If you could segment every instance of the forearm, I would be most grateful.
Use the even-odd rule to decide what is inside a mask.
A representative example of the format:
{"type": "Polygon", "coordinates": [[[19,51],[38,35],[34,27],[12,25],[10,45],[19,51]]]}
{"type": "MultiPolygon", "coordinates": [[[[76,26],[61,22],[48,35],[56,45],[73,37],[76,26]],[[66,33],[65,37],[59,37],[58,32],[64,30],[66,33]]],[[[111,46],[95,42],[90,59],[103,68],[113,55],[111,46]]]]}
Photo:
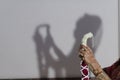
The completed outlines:
{"type": "Polygon", "coordinates": [[[103,70],[101,73],[96,76],[96,80],[111,80],[108,76],[103,70]]]}
{"type": "Polygon", "coordinates": [[[96,80],[111,80],[108,75],[104,72],[100,66],[99,67],[95,66],[93,65],[96,65],[100,65],[96,63],[93,64],[88,64],[88,65],[91,71],[92,71],[96,78],[96,80]]]}

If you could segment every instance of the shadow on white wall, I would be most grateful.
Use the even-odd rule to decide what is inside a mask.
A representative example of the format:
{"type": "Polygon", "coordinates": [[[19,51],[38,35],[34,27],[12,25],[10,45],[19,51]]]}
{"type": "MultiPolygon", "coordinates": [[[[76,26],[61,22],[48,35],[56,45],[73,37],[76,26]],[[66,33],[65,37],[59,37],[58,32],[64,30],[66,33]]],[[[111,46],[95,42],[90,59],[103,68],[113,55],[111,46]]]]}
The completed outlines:
{"type": "MultiPolygon", "coordinates": [[[[94,34],[94,45],[93,52],[95,52],[99,45],[101,40],[103,31],[102,28],[102,22],[100,17],[95,15],[93,15],[85,14],[85,15],[77,20],[75,30],[73,32],[75,40],[74,46],[73,46],[72,50],[71,50],[69,55],[67,56],[64,55],[64,51],[63,53],[60,48],[56,45],[52,36],[50,32],[50,25],[48,24],[41,24],[36,27],[35,31],[34,36],[33,38],[36,45],[36,51],[38,58],[40,72],[40,76],[44,78],[48,77],[49,75],[49,68],[52,68],[54,71],[55,77],[80,77],[80,64],[79,66],[80,59],[78,57],[78,51],[82,36],[86,33],[91,32],[94,34]],[[40,34],[39,29],[42,29],[40,28],[45,28],[46,30],[46,35],[47,35],[45,39],[42,39],[43,35],[40,34]],[[58,56],[57,57],[56,60],[51,54],[51,50],[50,52],[51,47],[54,51],[54,55],[58,56]]],[[[91,41],[88,42],[89,46],[91,46],[91,41]]],[[[57,35],[57,32],[56,33],[57,35]]]]}

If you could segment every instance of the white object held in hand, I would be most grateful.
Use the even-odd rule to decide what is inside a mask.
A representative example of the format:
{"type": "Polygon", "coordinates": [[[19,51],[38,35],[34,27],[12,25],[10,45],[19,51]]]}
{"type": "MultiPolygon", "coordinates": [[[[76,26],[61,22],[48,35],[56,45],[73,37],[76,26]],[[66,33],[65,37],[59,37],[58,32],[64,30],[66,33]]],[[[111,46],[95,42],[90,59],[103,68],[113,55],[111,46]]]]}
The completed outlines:
{"type": "Polygon", "coordinates": [[[93,37],[93,33],[89,32],[90,33],[85,34],[82,39],[82,43],[81,44],[86,46],[87,45],[87,41],[88,39],[93,37]]]}

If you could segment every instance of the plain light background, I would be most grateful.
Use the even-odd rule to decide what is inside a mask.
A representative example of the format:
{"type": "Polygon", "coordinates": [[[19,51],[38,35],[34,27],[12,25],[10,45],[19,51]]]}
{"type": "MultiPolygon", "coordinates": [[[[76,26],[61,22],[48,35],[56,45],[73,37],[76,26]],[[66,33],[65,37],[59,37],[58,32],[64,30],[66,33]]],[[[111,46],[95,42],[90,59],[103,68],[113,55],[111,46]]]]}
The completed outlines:
{"type": "MultiPolygon", "coordinates": [[[[0,0],[0,78],[33,78],[44,77],[39,72],[39,63],[38,54],[36,51],[37,48],[34,39],[35,31],[37,27],[43,24],[48,24],[50,27],[50,33],[55,44],[55,45],[61,50],[65,57],[69,56],[73,48],[75,41],[75,39],[74,32],[76,28],[76,24],[79,19],[83,19],[85,15],[96,17],[100,19],[101,21],[102,35],[100,44],[95,53],[95,56],[103,68],[104,67],[109,66],[117,60],[119,56],[118,49],[118,0],[75,0],[67,1],[59,0],[61,1],[51,0],[0,0]]],[[[64,75],[56,75],[55,71],[54,66],[48,68],[48,77],[67,77],[64,75]]],[[[68,74],[68,77],[79,77],[80,73],[74,71],[74,70],[78,64],[75,65],[75,68],[70,66],[70,69],[67,74],[68,74]]],[[[42,28],[39,32],[42,36],[44,40],[47,35],[46,32],[46,29],[42,28]]],[[[53,50],[50,54],[55,61],[59,61],[58,57],[54,51],[53,50]]],[[[73,64],[68,61],[69,62],[64,65],[68,64],[68,66],[73,64]]],[[[77,54],[75,58],[79,63],[78,59],[77,54]]],[[[61,64],[63,62],[61,62],[57,64],[61,64]]],[[[97,31],[96,34],[98,34],[97,31]]]]}

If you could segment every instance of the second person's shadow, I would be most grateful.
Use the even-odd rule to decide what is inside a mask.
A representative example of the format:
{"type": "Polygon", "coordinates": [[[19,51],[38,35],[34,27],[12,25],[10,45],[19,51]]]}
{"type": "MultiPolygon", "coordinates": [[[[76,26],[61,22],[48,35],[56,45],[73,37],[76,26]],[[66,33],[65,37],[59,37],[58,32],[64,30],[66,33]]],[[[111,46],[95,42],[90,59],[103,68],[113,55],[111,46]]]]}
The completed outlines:
{"type": "Polygon", "coordinates": [[[35,33],[33,37],[36,47],[36,51],[38,59],[39,68],[40,76],[43,78],[47,78],[49,75],[49,70],[51,67],[54,71],[55,76],[61,76],[62,74],[62,66],[61,62],[65,62],[62,60],[65,59],[65,55],[63,53],[55,44],[50,32],[50,26],[47,24],[40,24],[42,25],[38,25],[35,31],[35,33]],[[46,29],[47,36],[46,36],[44,40],[43,37],[40,33],[40,29],[41,29],[44,28],[46,29]],[[58,60],[55,60],[52,54],[51,56],[51,53],[53,53],[49,50],[53,49],[55,54],[56,56],[57,54],[58,60]]]}

